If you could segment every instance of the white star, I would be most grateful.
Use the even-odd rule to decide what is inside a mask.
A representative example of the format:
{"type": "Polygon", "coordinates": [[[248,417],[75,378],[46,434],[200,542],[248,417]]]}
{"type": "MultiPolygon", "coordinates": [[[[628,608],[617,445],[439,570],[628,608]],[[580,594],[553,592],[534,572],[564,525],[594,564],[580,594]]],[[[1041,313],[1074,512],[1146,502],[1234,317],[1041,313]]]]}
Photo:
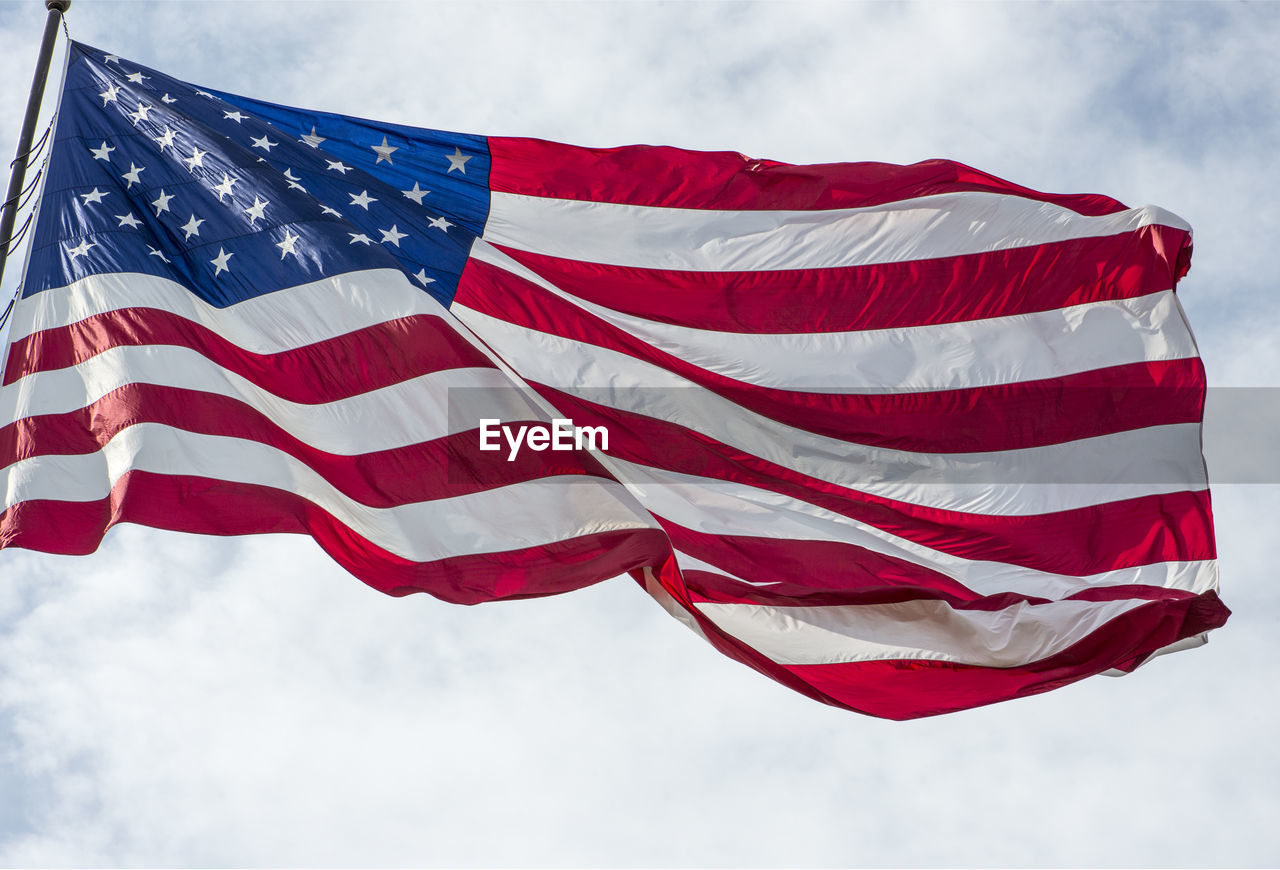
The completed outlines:
{"type": "Polygon", "coordinates": [[[106,192],[102,192],[96,186],[90,193],[78,195],[84,200],[85,205],[92,203],[96,204],[101,202],[104,197],[110,193],[106,192]]]}
{"type": "Polygon", "coordinates": [[[275,245],[282,250],[281,259],[282,261],[287,254],[292,254],[296,257],[299,257],[295,249],[295,244],[300,237],[292,234],[287,227],[286,229],[284,241],[275,245]]]}
{"type": "Polygon", "coordinates": [[[369,203],[379,201],[375,198],[368,196],[367,190],[362,190],[361,194],[357,196],[357,195],[348,194],[352,200],[352,205],[357,205],[363,208],[367,211],[368,209],[369,203]]]}
{"type": "Polygon", "coordinates": [[[199,236],[199,225],[205,222],[203,219],[197,219],[193,213],[187,224],[180,228],[185,234],[185,239],[189,241],[192,236],[199,236]]]}
{"type": "Polygon", "coordinates": [[[204,90],[196,89],[195,92],[196,95],[203,96],[211,99],[215,99],[214,95],[204,90]]]}
{"type": "Polygon", "coordinates": [[[132,119],[135,126],[141,121],[148,120],[148,115],[152,108],[151,106],[141,103],[139,103],[135,111],[127,116],[132,119]]]}
{"type": "Polygon", "coordinates": [[[241,113],[237,110],[233,111],[224,111],[224,118],[232,120],[239,124],[247,116],[241,113]]]}
{"type": "Polygon", "coordinates": [[[372,239],[364,234],[349,233],[351,239],[350,244],[360,243],[366,245],[372,245],[372,239]]]}
{"type": "Polygon", "coordinates": [[[205,151],[203,152],[193,145],[193,153],[190,157],[183,160],[188,165],[189,171],[193,172],[197,166],[203,167],[202,159],[210,152],[205,151]]]}
{"type": "Polygon", "coordinates": [[[166,104],[172,104],[177,102],[176,98],[173,97],[167,93],[162,95],[161,100],[166,104]]]}
{"type": "Polygon", "coordinates": [[[103,62],[106,63],[115,63],[119,64],[120,59],[118,55],[110,54],[104,55],[103,62]]]}
{"type": "Polygon", "coordinates": [[[229,175],[224,172],[224,177],[221,183],[212,189],[217,192],[220,204],[226,196],[233,195],[232,187],[237,180],[231,179],[229,175]]]}
{"type": "Polygon", "coordinates": [[[157,142],[161,151],[167,146],[172,146],[175,134],[167,125],[163,134],[158,137],[153,137],[153,141],[157,142]]]}
{"type": "Polygon", "coordinates": [[[166,195],[162,187],[158,198],[150,204],[156,209],[157,217],[161,212],[170,211],[168,204],[174,195],[166,195]]]}
{"type": "Polygon", "coordinates": [[[340,161],[327,161],[327,168],[330,170],[337,171],[344,175],[348,171],[353,167],[347,166],[340,161]]]}
{"type": "Polygon", "coordinates": [[[79,256],[87,254],[88,249],[96,246],[96,243],[90,242],[87,238],[78,245],[73,247],[67,247],[66,250],[72,260],[79,256]]]}
{"type": "Polygon", "coordinates": [[[430,191],[421,189],[416,180],[412,190],[401,191],[404,196],[412,200],[418,205],[422,205],[422,200],[424,196],[430,193],[430,191]]]}
{"type": "Polygon", "coordinates": [[[229,271],[228,260],[235,254],[226,252],[220,245],[219,255],[209,262],[216,266],[215,277],[218,277],[224,271],[229,271]]]}
{"type": "Polygon", "coordinates": [[[329,214],[341,218],[342,214],[336,210],[332,208],[327,205],[322,204],[321,208],[322,214],[329,214]]]}
{"type": "Polygon", "coordinates": [[[152,246],[148,246],[149,248],[150,255],[153,256],[159,257],[163,262],[167,263],[171,262],[161,251],[152,246]]]}
{"type": "Polygon", "coordinates": [[[382,235],[381,243],[389,243],[399,247],[399,243],[400,239],[406,238],[407,234],[398,232],[397,225],[394,224],[389,230],[380,229],[378,230],[382,235]]]}
{"type": "Polygon", "coordinates": [[[293,175],[291,169],[287,168],[284,172],[283,175],[288,182],[291,189],[298,189],[305,193],[306,189],[300,184],[300,178],[293,175]]]}
{"type": "Polygon", "coordinates": [[[131,213],[115,216],[119,222],[118,226],[123,227],[128,226],[135,229],[141,225],[141,222],[131,213]]]}
{"type": "Polygon", "coordinates": [[[443,217],[430,220],[429,223],[433,228],[438,228],[447,233],[448,228],[454,225],[443,217]]]}
{"type": "Polygon", "coordinates": [[[113,83],[109,85],[107,90],[98,95],[103,98],[103,106],[105,107],[108,102],[117,102],[118,100],[119,87],[113,83]]]}
{"type": "Polygon", "coordinates": [[[126,77],[129,81],[140,84],[145,80],[149,80],[151,78],[141,74],[140,72],[136,72],[126,77]]]}
{"type": "Polygon", "coordinates": [[[381,146],[370,146],[378,155],[375,165],[384,161],[384,160],[393,166],[394,164],[390,156],[392,152],[399,150],[397,146],[389,146],[386,135],[384,135],[381,146]]]}
{"type": "Polygon", "coordinates": [[[472,159],[472,155],[463,155],[458,147],[455,146],[455,154],[446,156],[450,164],[447,173],[454,171],[456,169],[465,175],[465,164],[468,160],[472,159]]]}
{"type": "Polygon", "coordinates": [[[134,183],[140,183],[140,172],[145,171],[145,167],[139,167],[131,162],[129,171],[120,177],[128,182],[126,189],[130,189],[134,183]]]}
{"type": "Polygon", "coordinates": [[[110,162],[109,153],[117,149],[111,146],[104,140],[98,149],[89,149],[94,156],[94,160],[105,160],[110,162]]]}
{"type": "Polygon", "coordinates": [[[305,134],[298,140],[301,142],[314,148],[318,148],[321,142],[326,141],[325,137],[321,137],[317,135],[315,126],[313,126],[310,134],[305,134]]]}
{"type": "Polygon", "coordinates": [[[249,215],[252,227],[257,219],[264,219],[264,210],[267,205],[271,205],[269,201],[264,201],[255,195],[255,200],[252,206],[244,209],[243,210],[245,214],[249,215]]]}
{"type": "Polygon", "coordinates": [[[258,139],[251,139],[252,143],[252,147],[261,148],[269,153],[271,148],[276,146],[279,143],[269,141],[265,134],[258,139]]]}
{"type": "Polygon", "coordinates": [[[428,277],[425,272],[425,269],[420,269],[420,271],[413,276],[423,284],[424,286],[430,283],[435,283],[435,279],[428,277]]]}

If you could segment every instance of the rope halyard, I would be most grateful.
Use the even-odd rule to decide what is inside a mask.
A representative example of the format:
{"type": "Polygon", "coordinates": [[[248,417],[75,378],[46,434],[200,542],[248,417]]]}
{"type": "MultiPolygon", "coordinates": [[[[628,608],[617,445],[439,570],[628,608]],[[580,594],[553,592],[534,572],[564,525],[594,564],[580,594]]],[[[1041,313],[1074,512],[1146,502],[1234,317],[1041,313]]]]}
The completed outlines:
{"type": "MultiPolygon", "coordinates": [[[[32,142],[48,75],[54,45],[60,19],[65,33],[70,34],[63,17],[70,5],[70,0],[44,0],[48,11],[31,88],[17,147],[17,155],[11,164],[11,172],[8,189],[0,217],[0,236],[8,239],[13,236],[13,230],[20,207],[18,202],[29,189],[25,185],[26,171],[33,154],[38,154],[48,141],[53,121],[39,143],[33,147],[32,142]]],[[[0,281],[12,247],[10,241],[0,242],[0,281]]]]}
{"type": "Polygon", "coordinates": [[[19,160],[26,159],[28,163],[37,156],[44,146],[52,128],[52,121],[46,128],[39,142],[25,153],[19,155],[14,158],[9,165],[10,170],[17,164],[19,160]]]}

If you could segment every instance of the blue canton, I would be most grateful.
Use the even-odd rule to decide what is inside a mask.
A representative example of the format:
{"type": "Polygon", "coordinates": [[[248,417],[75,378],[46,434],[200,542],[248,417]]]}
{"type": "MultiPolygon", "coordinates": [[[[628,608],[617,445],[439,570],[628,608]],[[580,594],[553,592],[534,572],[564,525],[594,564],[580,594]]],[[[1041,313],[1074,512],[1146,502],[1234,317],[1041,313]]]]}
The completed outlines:
{"type": "Polygon", "coordinates": [[[485,137],[420,129],[292,108],[199,88],[80,43],[74,42],[23,293],[24,297],[100,272],[141,272],[175,279],[213,306],[224,307],[261,294],[357,270],[395,267],[446,306],[451,302],[474,239],[482,233],[489,209],[489,156],[485,137]]]}

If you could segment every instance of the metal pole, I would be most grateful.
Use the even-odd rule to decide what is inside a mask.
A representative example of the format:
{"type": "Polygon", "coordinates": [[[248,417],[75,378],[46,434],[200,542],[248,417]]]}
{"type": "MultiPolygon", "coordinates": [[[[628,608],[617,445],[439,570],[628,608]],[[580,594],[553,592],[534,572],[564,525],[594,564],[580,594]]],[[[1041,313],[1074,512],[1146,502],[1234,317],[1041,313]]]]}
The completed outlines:
{"type": "Polygon", "coordinates": [[[42,101],[58,27],[62,15],[69,7],[72,0],[44,0],[48,14],[24,121],[17,148],[17,155],[13,163],[8,190],[0,219],[0,281],[2,281],[9,250],[11,237],[16,221],[19,198],[24,186],[29,154],[42,101]]]}

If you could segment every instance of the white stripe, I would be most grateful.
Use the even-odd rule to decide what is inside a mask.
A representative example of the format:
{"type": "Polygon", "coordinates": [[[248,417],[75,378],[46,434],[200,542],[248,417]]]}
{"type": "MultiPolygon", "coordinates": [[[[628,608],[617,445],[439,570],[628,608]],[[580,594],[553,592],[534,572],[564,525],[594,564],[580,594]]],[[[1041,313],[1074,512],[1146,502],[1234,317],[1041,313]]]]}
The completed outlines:
{"type": "Polygon", "coordinates": [[[497,266],[581,308],[655,348],[714,373],[757,386],[808,392],[847,393],[943,390],[1032,381],[1133,363],[1193,358],[1198,353],[1170,290],[1135,298],[1087,303],[1055,310],[952,323],[875,330],[794,334],[758,334],[704,330],[662,323],[622,313],[572,296],[491,246],[477,242],[472,256],[497,266]]]}
{"type": "Polygon", "coordinates": [[[493,192],[483,239],[492,243],[567,259],[634,267],[699,271],[737,271],[830,268],[953,256],[1117,234],[1155,223],[1190,230],[1181,218],[1152,206],[1091,218],[1057,205],[1004,194],[973,192],[935,195],[863,208],[792,211],[690,209],[614,204],[493,192]]]}
{"type": "Polygon", "coordinates": [[[120,476],[133,469],[168,475],[190,475],[269,487],[297,495],[313,503],[374,544],[404,558],[424,562],[453,556],[518,549],[614,530],[657,527],[618,483],[596,479],[535,480],[459,496],[378,509],[346,497],[308,466],[285,453],[258,442],[191,433],[148,422],[125,429],[97,453],[78,455],[45,455],[23,460],[0,472],[4,509],[20,502],[41,499],[81,502],[104,499],[120,476]]]}
{"type": "Polygon", "coordinates": [[[1072,646],[1117,617],[1151,602],[1139,598],[1104,602],[1056,601],[1044,604],[1020,603],[998,611],[955,610],[940,600],[919,600],[890,604],[813,607],[775,607],[753,604],[695,603],[696,608],[722,629],[781,665],[810,665],[893,659],[932,660],[1001,668],[1016,667],[1045,659],[1072,646]]]}
{"type": "MultiPolygon", "coordinates": [[[[984,597],[1008,592],[1059,600],[1094,587],[1126,585],[1145,585],[1200,593],[1217,587],[1216,561],[1163,562],[1078,577],[1048,572],[1006,563],[968,559],[929,548],[870,525],[797,499],[753,487],[657,469],[609,457],[616,476],[635,493],[641,505],[655,516],[697,532],[715,536],[735,535],[777,540],[828,541],[852,545],[927,567],[949,577],[984,597]]],[[[778,579],[771,566],[761,566],[761,575],[752,582],[778,579]]],[[[806,584],[807,578],[781,578],[806,584]]]]}
{"type": "Polygon", "coordinates": [[[682,425],[732,447],[798,472],[869,494],[940,509],[1008,515],[1045,513],[1153,494],[1207,487],[1199,446],[1199,424],[1159,426],[1026,449],[970,454],[925,454],[857,444],[812,433],[754,413],[667,370],[622,353],[511,324],[457,304],[452,311],[487,342],[503,349],[504,358],[527,380],[547,384],[592,402],[682,425]]]}
{"type": "Polygon", "coordinates": [[[12,314],[11,343],[41,330],[72,324],[94,315],[125,308],[150,308],[169,312],[204,325],[235,345],[255,353],[269,353],[300,347],[401,317],[419,314],[442,316],[445,309],[396,270],[380,269],[349,273],[255,297],[223,309],[208,304],[179,283],[152,275],[136,273],[112,273],[88,276],[65,287],[47,290],[19,300],[12,314]]]}
{"type": "Polygon", "coordinates": [[[117,346],[71,368],[34,373],[0,388],[0,420],[69,412],[85,407],[127,384],[138,383],[209,393],[236,399],[263,413],[288,433],[319,450],[340,455],[356,455],[420,443],[476,428],[481,418],[498,418],[506,421],[551,419],[515,387],[509,378],[497,369],[463,368],[434,372],[362,394],[322,404],[295,403],[284,399],[223,368],[191,349],[179,346],[117,346]]]}

